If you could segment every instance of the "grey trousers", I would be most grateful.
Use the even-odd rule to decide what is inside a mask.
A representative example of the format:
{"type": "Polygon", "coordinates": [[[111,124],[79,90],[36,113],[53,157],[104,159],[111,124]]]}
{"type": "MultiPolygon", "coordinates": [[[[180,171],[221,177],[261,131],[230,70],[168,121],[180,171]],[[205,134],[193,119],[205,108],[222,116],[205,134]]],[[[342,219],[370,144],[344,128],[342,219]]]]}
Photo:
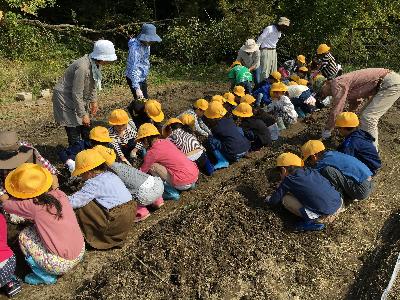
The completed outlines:
{"type": "Polygon", "coordinates": [[[344,198],[351,200],[357,199],[360,200],[367,198],[370,194],[372,190],[373,186],[372,180],[366,180],[361,183],[356,182],[351,178],[345,176],[337,169],[333,167],[329,166],[321,170],[321,175],[328,179],[335,188],[342,196],[344,198]]]}
{"type": "Polygon", "coordinates": [[[272,72],[277,71],[277,54],[276,49],[270,49],[272,50],[267,49],[263,49],[262,51],[261,49],[260,60],[260,80],[262,80],[268,78],[272,72]]]}

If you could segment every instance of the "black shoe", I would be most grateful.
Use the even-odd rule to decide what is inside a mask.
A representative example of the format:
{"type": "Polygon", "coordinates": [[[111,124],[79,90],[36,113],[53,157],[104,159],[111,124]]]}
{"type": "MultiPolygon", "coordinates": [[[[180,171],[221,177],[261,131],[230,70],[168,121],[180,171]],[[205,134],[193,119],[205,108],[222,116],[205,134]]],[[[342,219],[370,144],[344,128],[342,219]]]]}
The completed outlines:
{"type": "Polygon", "coordinates": [[[4,287],[4,289],[8,297],[12,297],[18,294],[21,290],[21,286],[20,282],[17,278],[13,278],[12,280],[7,283],[4,287]]]}

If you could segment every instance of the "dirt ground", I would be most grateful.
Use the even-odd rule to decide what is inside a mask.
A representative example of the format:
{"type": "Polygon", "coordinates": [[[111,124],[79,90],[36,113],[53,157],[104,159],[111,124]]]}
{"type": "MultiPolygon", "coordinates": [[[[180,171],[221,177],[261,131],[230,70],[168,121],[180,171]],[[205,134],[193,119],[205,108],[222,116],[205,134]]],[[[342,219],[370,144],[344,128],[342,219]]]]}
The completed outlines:
{"type": "MultiPolygon", "coordinates": [[[[375,191],[368,200],[348,205],[346,211],[323,232],[298,234],[291,231],[291,227],[296,220],[281,208],[271,209],[263,203],[264,197],[272,192],[277,182],[277,177],[272,170],[277,155],[284,151],[299,152],[299,145],[311,138],[316,138],[325,121],[327,109],[316,113],[311,120],[297,124],[285,132],[282,140],[271,147],[253,153],[227,169],[218,171],[212,178],[201,177],[196,190],[184,193],[178,202],[169,202],[145,221],[135,225],[122,249],[106,251],[88,251],[83,262],[72,272],[60,278],[56,285],[39,287],[23,286],[23,292],[14,299],[18,299],[177,299],[379,299],[388,282],[400,249],[400,206],[399,185],[400,143],[399,119],[400,102],[383,117],[380,126],[380,153],[385,166],[375,179],[375,191]]],[[[66,134],[52,122],[51,104],[26,108],[21,102],[0,106],[0,128],[17,128],[22,137],[38,145],[39,150],[54,161],[60,145],[66,145],[66,134]]],[[[228,86],[186,82],[160,87],[149,94],[161,100],[167,116],[182,111],[196,98],[225,91],[228,86]]],[[[129,92],[124,88],[118,88],[100,97],[102,112],[98,119],[103,121],[112,109],[125,106],[129,101],[129,92]]],[[[11,227],[9,240],[14,249],[18,248],[15,238],[17,228],[11,227]]],[[[400,299],[400,285],[396,284],[389,299],[400,299]]],[[[20,261],[19,276],[26,274],[27,270],[20,261]]]]}

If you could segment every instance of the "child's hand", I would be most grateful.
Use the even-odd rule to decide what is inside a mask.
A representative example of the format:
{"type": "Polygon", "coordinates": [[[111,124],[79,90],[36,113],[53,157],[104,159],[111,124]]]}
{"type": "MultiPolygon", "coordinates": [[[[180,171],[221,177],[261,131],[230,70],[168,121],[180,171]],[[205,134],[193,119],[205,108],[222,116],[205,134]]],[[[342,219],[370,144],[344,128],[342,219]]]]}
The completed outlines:
{"type": "Polygon", "coordinates": [[[131,164],[125,157],[121,157],[121,161],[126,164],[130,166],[131,166],[131,164]]]}
{"type": "Polygon", "coordinates": [[[130,158],[135,159],[136,159],[138,154],[137,155],[138,149],[137,150],[136,148],[132,150],[130,154],[130,158]]]}
{"type": "Polygon", "coordinates": [[[9,199],[9,197],[7,193],[4,194],[0,196],[0,201],[5,201],[9,199]]]}
{"type": "Polygon", "coordinates": [[[268,204],[269,204],[271,196],[267,196],[265,199],[265,203],[268,204]]]}

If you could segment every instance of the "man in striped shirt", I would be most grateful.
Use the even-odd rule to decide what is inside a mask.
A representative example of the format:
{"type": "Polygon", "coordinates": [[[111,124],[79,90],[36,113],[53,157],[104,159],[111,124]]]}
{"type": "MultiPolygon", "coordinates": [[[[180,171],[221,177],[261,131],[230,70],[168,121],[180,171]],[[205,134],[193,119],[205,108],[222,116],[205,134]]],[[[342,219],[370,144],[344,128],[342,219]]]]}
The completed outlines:
{"type": "Polygon", "coordinates": [[[325,44],[321,44],[317,49],[317,53],[319,57],[320,62],[320,66],[319,70],[323,76],[329,80],[333,79],[337,76],[338,70],[338,66],[333,56],[330,51],[330,47],[325,44]]]}

